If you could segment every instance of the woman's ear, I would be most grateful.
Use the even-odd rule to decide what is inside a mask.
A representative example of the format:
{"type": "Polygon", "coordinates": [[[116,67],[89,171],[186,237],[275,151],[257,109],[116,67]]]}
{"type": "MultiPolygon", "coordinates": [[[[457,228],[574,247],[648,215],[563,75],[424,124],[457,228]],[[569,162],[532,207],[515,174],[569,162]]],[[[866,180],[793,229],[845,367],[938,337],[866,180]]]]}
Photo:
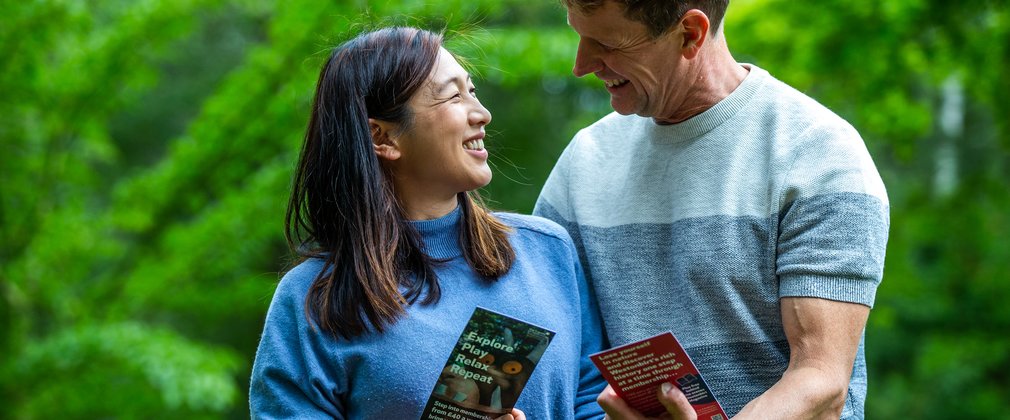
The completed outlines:
{"type": "Polygon", "coordinates": [[[369,118],[368,123],[375,153],[379,158],[392,161],[399,159],[401,154],[397,144],[393,129],[395,128],[393,124],[385,121],[369,118]]]}

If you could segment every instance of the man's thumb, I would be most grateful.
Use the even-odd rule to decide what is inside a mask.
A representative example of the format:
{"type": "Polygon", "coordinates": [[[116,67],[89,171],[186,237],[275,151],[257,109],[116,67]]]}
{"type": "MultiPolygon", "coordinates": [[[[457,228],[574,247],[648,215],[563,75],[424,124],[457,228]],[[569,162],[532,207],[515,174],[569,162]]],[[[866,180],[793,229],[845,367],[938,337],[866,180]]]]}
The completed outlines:
{"type": "Polygon", "coordinates": [[[697,415],[694,409],[690,404],[685,395],[676,387],[669,383],[663,383],[658,392],[658,398],[660,402],[668,411],[674,420],[697,420],[697,415]]]}

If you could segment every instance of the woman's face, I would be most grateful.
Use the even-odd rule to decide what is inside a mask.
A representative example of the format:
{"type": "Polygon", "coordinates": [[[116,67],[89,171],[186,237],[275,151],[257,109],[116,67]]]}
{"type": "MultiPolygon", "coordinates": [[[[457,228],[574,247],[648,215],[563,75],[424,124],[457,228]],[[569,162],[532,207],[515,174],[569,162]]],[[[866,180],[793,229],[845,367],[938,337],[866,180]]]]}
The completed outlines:
{"type": "Polygon", "coordinates": [[[399,152],[398,157],[390,162],[397,194],[409,213],[418,211],[417,206],[430,207],[438,203],[452,203],[448,210],[454,208],[456,194],[486,186],[493,176],[487,163],[488,153],[484,147],[484,126],[490,122],[491,114],[480,103],[469,75],[444,47],[440,52],[434,69],[426,82],[408,102],[413,119],[392,138],[399,152]]]}

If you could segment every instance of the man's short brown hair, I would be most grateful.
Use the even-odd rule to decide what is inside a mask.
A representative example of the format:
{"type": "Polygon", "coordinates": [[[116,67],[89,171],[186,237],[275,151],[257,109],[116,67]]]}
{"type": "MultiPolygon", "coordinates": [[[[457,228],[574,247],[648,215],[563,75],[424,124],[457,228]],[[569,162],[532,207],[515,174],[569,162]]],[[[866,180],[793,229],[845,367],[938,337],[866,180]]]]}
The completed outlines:
{"type": "Polygon", "coordinates": [[[560,0],[568,8],[574,7],[582,13],[591,13],[606,1],[614,1],[623,5],[625,9],[625,15],[628,19],[640,22],[647,26],[651,36],[655,38],[661,35],[671,28],[688,10],[698,9],[707,15],[711,23],[711,29],[713,33],[721,24],[730,0],[560,0]]]}

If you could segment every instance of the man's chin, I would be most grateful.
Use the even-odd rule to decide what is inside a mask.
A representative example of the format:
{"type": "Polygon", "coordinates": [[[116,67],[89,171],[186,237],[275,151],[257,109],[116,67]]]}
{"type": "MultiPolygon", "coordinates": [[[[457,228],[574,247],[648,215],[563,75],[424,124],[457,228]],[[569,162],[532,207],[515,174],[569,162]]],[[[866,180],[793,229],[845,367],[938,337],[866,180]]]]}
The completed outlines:
{"type": "Polygon", "coordinates": [[[611,105],[612,109],[617,113],[625,116],[635,114],[637,113],[629,107],[619,104],[615,104],[612,100],[611,105]]]}
{"type": "Polygon", "coordinates": [[[612,97],[610,103],[613,110],[617,113],[621,115],[638,115],[642,116],[639,112],[640,110],[634,104],[630,104],[624,101],[619,101],[612,97]]]}

